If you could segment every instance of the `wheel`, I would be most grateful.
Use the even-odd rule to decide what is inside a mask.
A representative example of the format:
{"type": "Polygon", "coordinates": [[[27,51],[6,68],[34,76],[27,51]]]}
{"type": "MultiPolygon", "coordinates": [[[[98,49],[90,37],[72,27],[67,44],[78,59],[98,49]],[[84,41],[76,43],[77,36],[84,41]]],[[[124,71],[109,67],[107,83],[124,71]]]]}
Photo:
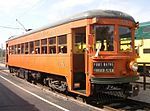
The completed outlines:
{"type": "Polygon", "coordinates": [[[12,68],[9,68],[9,72],[12,73],[13,73],[12,68]]]}
{"type": "Polygon", "coordinates": [[[9,72],[12,73],[13,73],[13,68],[8,66],[9,72]]]}
{"type": "Polygon", "coordinates": [[[30,79],[28,71],[25,71],[24,76],[25,80],[29,82],[30,82],[30,79]]]}

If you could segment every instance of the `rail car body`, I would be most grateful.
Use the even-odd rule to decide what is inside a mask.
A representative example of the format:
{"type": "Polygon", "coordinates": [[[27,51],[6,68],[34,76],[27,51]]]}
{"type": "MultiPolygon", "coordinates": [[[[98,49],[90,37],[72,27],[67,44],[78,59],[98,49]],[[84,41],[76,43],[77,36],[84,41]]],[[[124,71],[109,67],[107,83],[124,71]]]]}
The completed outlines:
{"type": "Polygon", "coordinates": [[[137,59],[137,61],[139,65],[139,72],[143,72],[144,67],[145,65],[146,71],[146,72],[150,73],[150,22],[144,22],[139,24],[139,28],[136,30],[135,37],[136,37],[135,41],[135,45],[137,48],[138,53],[140,57],[140,58],[137,59]]]}
{"type": "Polygon", "coordinates": [[[115,91],[119,91],[126,95],[138,91],[138,88],[131,85],[130,83],[138,80],[136,59],[137,57],[134,47],[134,36],[136,24],[133,18],[129,15],[122,12],[117,11],[105,10],[91,10],[71,17],[62,21],[56,23],[42,28],[34,31],[30,31],[20,36],[13,38],[9,39],[6,43],[7,52],[6,57],[6,63],[10,70],[10,72],[17,72],[18,76],[20,76],[29,80],[41,81],[51,87],[61,91],[69,91],[80,95],[87,96],[87,97],[101,92],[115,91]]]}

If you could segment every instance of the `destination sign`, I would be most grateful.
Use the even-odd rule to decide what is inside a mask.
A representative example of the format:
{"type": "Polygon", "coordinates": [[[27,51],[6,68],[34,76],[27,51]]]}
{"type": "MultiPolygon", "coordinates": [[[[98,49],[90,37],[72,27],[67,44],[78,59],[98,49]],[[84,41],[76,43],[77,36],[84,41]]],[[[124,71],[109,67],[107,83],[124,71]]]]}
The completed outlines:
{"type": "Polygon", "coordinates": [[[93,68],[94,72],[114,72],[114,62],[94,62],[93,65],[94,70],[93,68]]]}

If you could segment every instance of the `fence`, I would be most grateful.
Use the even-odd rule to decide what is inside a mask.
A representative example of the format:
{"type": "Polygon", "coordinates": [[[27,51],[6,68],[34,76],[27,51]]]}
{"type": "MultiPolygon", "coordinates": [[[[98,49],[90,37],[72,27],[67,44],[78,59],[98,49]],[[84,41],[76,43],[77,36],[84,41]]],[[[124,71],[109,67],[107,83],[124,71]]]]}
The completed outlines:
{"type": "Polygon", "coordinates": [[[138,64],[141,68],[143,70],[139,70],[140,76],[143,76],[143,89],[146,90],[146,83],[147,85],[146,77],[150,77],[150,63],[139,62],[138,64]]]}

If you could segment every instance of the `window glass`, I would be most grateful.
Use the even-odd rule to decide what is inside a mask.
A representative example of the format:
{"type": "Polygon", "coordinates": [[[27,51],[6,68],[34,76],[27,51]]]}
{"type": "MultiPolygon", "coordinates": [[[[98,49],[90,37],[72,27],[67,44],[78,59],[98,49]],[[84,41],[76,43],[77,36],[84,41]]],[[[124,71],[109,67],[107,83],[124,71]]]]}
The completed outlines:
{"type": "Polygon", "coordinates": [[[42,45],[47,45],[47,39],[42,39],[41,42],[42,45]]]}
{"type": "Polygon", "coordinates": [[[150,32],[150,26],[145,27],[143,28],[143,32],[146,33],[150,32]]]}
{"type": "Polygon", "coordinates": [[[41,52],[42,51],[41,53],[43,54],[47,54],[47,39],[42,39],[41,42],[42,48],[41,52]]]}
{"type": "Polygon", "coordinates": [[[114,38],[114,26],[110,25],[100,25],[102,26],[98,25],[94,27],[95,31],[96,41],[96,47],[95,45],[96,49],[96,50],[103,51],[114,51],[114,42],[113,44],[114,38]]]}
{"type": "Polygon", "coordinates": [[[14,54],[17,54],[17,46],[15,44],[14,49],[14,54]]]}
{"type": "Polygon", "coordinates": [[[22,43],[21,46],[21,54],[24,54],[24,43],[22,43]]]}
{"type": "Polygon", "coordinates": [[[36,40],[38,41],[35,41],[35,54],[40,54],[40,40],[36,40]]]}
{"type": "Polygon", "coordinates": [[[51,37],[53,38],[49,38],[49,43],[50,45],[55,44],[56,44],[56,37],[51,37]]]}
{"type": "Polygon", "coordinates": [[[9,46],[9,55],[13,54],[12,46],[9,46]]]}
{"type": "Polygon", "coordinates": [[[65,35],[61,35],[63,36],[58,36],[58,53],[67,53],[67,36],[65,35]]]}
{"type": "Polygon", "coordinates": [[[55,54],[56,52],[56,46],[55,45],[53,46],[49,46],[49,53],[51,54],[55,54]]]}
{"type": "Polygon", "coordinates": [[[119,31],[120,45],[120,51],[131,51],[132,49],[132,48],[131,45],[132,47],[131,42],[132,42],[131,37],[131,29],[128,27],[119,26],[119,31]]]}
{"type": "Polygon", "coordinates": [[[75,52],[78,53],[83,53],[85,48],[86,48],[86,34],[84,33],[75,33],[75,52]]]}
{"type": "Polygon", "coordinates": [[[59,45],[64,44],[68,43],[67,42],[67,36],[65,35],[61,35],[63,36],[58,36],[58,43],[59,45]]]}
{"type": "Polygon", "coordinates": [[[30,54],[34,54],[34,42],[30,42],[30,54]]]}
{"type": "Polygon", "coordinates": [[[28,54],[29,52],[28,43],[29,42],[25,43],[25,54],[28,54]]]}
{"type": "Polygon", "coordinates": [[[55,54],[56,52],[56,37],[52,37],[48,39],[49,45],[49,53],[51,54],[55,54]]]}
{"type": "Polygon", "coordinates": [[[15,54],[15,45],[13,45],[12,48],[12,54],[15,54]]]}
{"type": "Polygon", "coordinates": [[[143,53],[148,54],[150,54],[150,48],[145,48],[144,50],[143,48],[143,53]]]}
{"type": "Polygon", "coordinates": [[[42,52],[40,53],[44,54],[47,54],[47,46],[42,46],[42,52]]]}
{"type": "Polygon", "coordinates": [[[40,40],[36,40],[38,41],[35,41],[35,46],[40,46],[40,40]]]}
{"type": "Polygon", "coordinates": [[[21,52],[21,48],[19,43],[17,46],[17,53],[20,54],[21,52]]]}

